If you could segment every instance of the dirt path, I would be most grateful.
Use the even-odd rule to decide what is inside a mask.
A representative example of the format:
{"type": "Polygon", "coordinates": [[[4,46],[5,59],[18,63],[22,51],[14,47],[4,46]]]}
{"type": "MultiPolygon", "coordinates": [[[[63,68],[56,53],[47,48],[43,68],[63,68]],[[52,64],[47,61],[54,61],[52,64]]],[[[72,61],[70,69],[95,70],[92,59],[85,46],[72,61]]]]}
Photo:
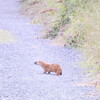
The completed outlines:
{"type": "Polygon", "coordinates": [[[90,87],[83,87],[75,86],[75,84],[81,80],[83,76],[83,74],[81,74],[81,70],[79,68],[79,64],[76,63],[80,61],[79,59],[80,55],[80,54],[77,50],[73,50],[73,49],[54,46],[49,45],[49,40],[37,39],[35,38],[40,34],[41,26],[37,25],[32,25],[28,24],[29,20],[18,14],[18,2],[15,0],[0,0],[0,29],[8,30],[8,31],[12,32],[17,42],[5,44],[0,44],[0,100],[100,100],[96,98],[89,97],[85,95],[93,89],[90,87]],[[43,69],[39,66],[34,65],[34,61],[39,60],[41,59],[49,63],[55,63],[53,62],[59,63],[62,67],[63,71],[63,75],[59,77],[55,76],[55,74],[53,73],[49,75],[43,74],[42,75],[43,69]]]}

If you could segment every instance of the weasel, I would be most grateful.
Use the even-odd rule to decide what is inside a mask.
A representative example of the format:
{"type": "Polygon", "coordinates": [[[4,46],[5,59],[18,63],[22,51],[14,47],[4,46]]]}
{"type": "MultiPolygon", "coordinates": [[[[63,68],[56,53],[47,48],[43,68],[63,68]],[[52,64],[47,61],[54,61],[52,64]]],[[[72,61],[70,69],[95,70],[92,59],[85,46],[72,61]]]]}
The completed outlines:
{"type": "Polygon", "coordinates": [[[48,72],[49,75],[51,71],[52,72],[55,72],[57,76],[62,75],[62,70],[60,65],[55,63],[54,64],[50,64],[46,63],[43,61],[36,61],[34,64],[42,66],[42,67],[44,70],[44,74],[48,72]]]}

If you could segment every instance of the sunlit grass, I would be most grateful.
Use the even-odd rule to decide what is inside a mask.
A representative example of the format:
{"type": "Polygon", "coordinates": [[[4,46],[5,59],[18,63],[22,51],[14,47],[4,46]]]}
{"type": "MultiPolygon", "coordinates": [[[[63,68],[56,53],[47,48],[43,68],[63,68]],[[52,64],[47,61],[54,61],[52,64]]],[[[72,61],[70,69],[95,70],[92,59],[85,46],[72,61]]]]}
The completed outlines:
{"type": "Polygon", "coordinates": [[[75,41],[75,39],[74,37],[73,40],[74,41],[76,42],[76,45],[81,47],[84,51],[86,55],[86,59],[87,65],[92,66],[90,67],[94,67],[98,69],[100,68],[100,12],[99,6],[100,2],[98,1],[99,2],[94,2],[92,1],[88,3],[87,4],[84,9],[78,8],[76,12],[75,17],[72,18],[72,22],[73,21],[70,28],[67,31],[66,29],[65,36],[66,37],[68,37],[68,33],[70,35],[71,33],[72,37],[76,36],[78,33],[78,37],[80,37],[76,39],[79,39],[75,41]],[[97,68],[98,66],[99,68],[97,68]]]}
{"type": "Polygon", "coordinates": [[[11,32],[4,30],[0,29],[0,44],[5,43],[10,43],[15,42],[15,39],[11,32]]]}

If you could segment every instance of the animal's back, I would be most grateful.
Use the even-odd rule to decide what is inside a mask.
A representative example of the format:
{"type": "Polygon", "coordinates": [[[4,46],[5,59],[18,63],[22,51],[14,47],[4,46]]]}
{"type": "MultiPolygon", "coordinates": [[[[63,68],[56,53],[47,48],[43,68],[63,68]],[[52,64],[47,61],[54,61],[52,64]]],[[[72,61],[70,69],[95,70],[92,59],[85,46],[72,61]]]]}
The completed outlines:
{"type": "Polygon", "coordinates": [[[61,70],[62,72],[62,70],[59,64],[51,64],[50,67],[51,71],[58,72],[56,71],[61,70]]]}

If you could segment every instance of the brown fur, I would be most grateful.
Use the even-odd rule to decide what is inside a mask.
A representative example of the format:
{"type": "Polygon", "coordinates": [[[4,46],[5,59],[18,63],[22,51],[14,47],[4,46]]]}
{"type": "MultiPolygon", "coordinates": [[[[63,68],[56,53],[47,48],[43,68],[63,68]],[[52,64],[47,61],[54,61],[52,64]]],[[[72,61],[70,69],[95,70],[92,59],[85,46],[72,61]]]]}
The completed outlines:
{"type": "Polygon", "coordinates": [[[62,70],[59,64],[49,64],[42,61],[36,61],[34,64],[42,66],[42,67],[44,70],[44,75],[47,71],[49,75],[50,72],[55,72],[57,76],[62,75],[62,70]]]}

